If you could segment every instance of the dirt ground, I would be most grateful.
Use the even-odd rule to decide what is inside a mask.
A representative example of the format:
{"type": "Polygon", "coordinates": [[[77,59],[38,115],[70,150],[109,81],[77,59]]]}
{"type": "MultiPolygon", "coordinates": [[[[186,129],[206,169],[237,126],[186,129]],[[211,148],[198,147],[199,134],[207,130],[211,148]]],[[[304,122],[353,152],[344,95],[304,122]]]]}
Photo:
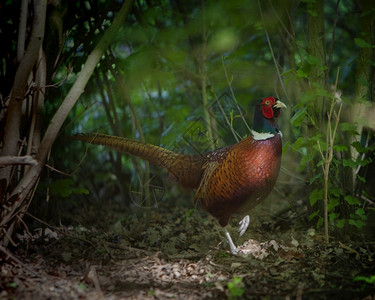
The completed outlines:
{"type": "Polygon", "coordinates": [[[327,246],[320,232],[304,222],[301,217],[289,210],[282,211],[277,214],[262,214],[262,207],[256,209],[248,230],[243,237],[239,237],[236,227],[239,219],[233,218],[229,229],[236,244],[241,246],[242,252],[237,256],[230,254],[223,232],[214,219],[198,208],[174,207],[165,203],[157,208],[144,210],[140,209],[123,211],[110,207],[98,209],[86,209],[77,225],[51,227],[34,219],[34,229],[20,230],[13,239],[17,247],[10,245],[8,249],[0,248],[0,299],[375,299],[375,243],[362,237],[352,239],[334,238],[327,246]]]}

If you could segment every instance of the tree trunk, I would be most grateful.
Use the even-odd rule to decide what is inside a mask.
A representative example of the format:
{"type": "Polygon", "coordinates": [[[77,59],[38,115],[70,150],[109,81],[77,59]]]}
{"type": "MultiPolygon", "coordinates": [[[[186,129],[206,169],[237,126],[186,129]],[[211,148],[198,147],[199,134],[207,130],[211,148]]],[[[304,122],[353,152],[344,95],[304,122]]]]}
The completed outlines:
{"type": "MultiPolygon", "coordinates": [[[[311,72],[309,78],[310,85],[321,88],[325,88],[325,80],[326,76],[325,72],[326,58],[325,44],[324,13],[324,0],[317,0],[315,1],[311,1],[308,6],[309,9],[308,22],[309,33],[308,38],[308,53],[316,59],[316,63],[312,65],[311,72]]],[[[315,119],[321,127],[325,118],[326,113],[326,109],[324,107],[324,98],[320,96],[315,99],[314,106],[314,111],[315,119]]]]}

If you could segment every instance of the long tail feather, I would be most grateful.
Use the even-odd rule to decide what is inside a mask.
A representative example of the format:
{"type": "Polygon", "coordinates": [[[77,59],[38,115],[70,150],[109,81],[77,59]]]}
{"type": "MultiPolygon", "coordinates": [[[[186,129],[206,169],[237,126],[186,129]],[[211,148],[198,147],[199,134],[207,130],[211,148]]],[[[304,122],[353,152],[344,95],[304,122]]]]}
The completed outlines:
{"type": "Polygon", "coordinates": [[[117,151],[130,154],[164,168],[168,170],[171,175],[183,186],[189,188],[195,188],[199,186],[200,176],[196,176],[201,170],[204,163],[202,156],[188,155],[180,154],[161,147],[121,137],[101,134],[78,134],[70,137],[75,140],[79,140],[94,144],[106,146],[117,151]],[[193,173],[195,176],[191,176],[193,173]]]}

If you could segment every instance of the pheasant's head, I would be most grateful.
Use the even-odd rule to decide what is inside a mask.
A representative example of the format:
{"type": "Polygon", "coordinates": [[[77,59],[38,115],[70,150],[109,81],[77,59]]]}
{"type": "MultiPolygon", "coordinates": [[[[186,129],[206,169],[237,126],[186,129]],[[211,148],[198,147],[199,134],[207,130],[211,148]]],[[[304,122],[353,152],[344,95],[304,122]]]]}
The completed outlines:
{"type": "Polygon", "coordinates": [[[286,105],[275,97],[266,97],[260,101],[255,110],[253,126],[253,134],[256,139],[256,133],[263,134],[269,134],[262,137],[258,139],[271,138],[277,132],[279,132],[276,125],[276,119],[280,116],[281,112],[281,108],[286,108],[286,105]]]}

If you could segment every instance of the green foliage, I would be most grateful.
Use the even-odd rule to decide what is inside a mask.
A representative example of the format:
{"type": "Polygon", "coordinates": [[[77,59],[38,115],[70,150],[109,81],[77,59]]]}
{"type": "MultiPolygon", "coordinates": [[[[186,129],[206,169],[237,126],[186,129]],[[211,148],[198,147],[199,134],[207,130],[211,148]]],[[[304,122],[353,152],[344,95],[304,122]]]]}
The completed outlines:
{"type": "Polygon", "coordinates": [[[361,48],[375,48],[375,45],[372,45],[367,42],[364,40],[360,38],[355,38],[354,40],[356,45],[360,47],[361,48]]]}
{"type": "MultiPolygon", "coordinates": [[[[336,29],[336,38],[332,47],[332,57],[323,62],[310,48],[306,17],[319,18],[313,0],[304,0],[298,3],[285,1],[255,2],[238,0],[232,1],[149,1],[135,2],[132,12],[86,87],[78,105],[72,110],[64,130],[66,135],[76,132],[99,132],[139,139],[144,136],[146,142],[186,153],[201,153],[207,150],[208,132],[203,112],[209,108],[213,122],[216,126],[214,144],[219,147],[236,142],[234,135],[242,138],[249,133],[238,110],[233,104],[233,95],[222,97],[229,86],[243,110],[245,120],[251,125],[253,105],[259,98],[274,92],[287,100],[294,111],[288,124],[285,117],[280,125],[284,135],[283,155],[288,154],[288,149],[293,149],[300,162],[296,172],[302,173],[309,183],[311,194],[305,196],[311,207],[309,218],[319,226],[323,224],[324,175],[322,171],[325,161],[321,156],[331,145],[326,141],[327,111],[335,97],[329,87],[334,82],[336,65],[341,67],[339,87],[347,96],[355,93],[357,80],[362,86],[369,88],[370,84],[362,76],[353,81],[359,60],[357,51],[375,48],[366,37],[370,34],[360,28],[361,19],[373,11],[364,12],[359,19],[357,4],[350,1],[341,1],[335,23],[335,3],[324,2],[325,16],[333,16],[322,20],[328,29],[323,38],[327,44],[323,52],[328,52],[332,37],[332,30],[336,29]],[[208,108],[202,105],[202,79],[207,80],[208,108]],[[128,96],[124,94],[114,74],[123,78],[128,96]],[[311,79],[318,70],[325,76],[321,81],[311,79]],[[218,98],[224,109],[224,115],[214,106],[218,98]],[[272,80],[278,76],[281,71],[281,82],[272,80]],[[341,24],[351,24],[350,28],[341,24]],[[140,128],[135,125],[138,119],[140,128]],[[326,65],[331,58],[331,65],[326,65]]],[[[87,58],[121,6],[121,1],[101,0],[93,5],[89,2],[67,2],[61,22],[66,39],[59,67],[53,80],[47,84],[57,87],[47,89],[44,116],[48,122],[73,84],[87,58]]],[[[362,227],[366,220],[366,208],[362,202],[363,191],[350,188],[356,184],[345,180],[352,171],[366,167],[371,163],[370,154],[374,147],[366,147],[359,142],[349,143],[352,138],[359,138],[358,125],[346,121],[340,123],[333,145],[334,154],[329,171],[328,196],[328,212],[331,225],[338,227],[362,227]],[[351,153],[354,148],[360,154],[353,159],[351,153]]],[[[137,165],[132,158],[96,147],[89,147],[57,140],[51,156],[68,158],[54,160],[54,168],[62,170],[74,170],[79,166],[77,176],[84,186],[90,186],[97,197],[115,198],[122,186],[122,199],[127,202],[129,182],[147,167],[143,164],[137,165]]],[[[16,71],[10,62],[17,61],[15,53],[19,21],[10,16],[19,16],[19,6],[7,0],[4,5],[5,15],[0,20],[6,38],[13,42],[4,46],[0,62],[2,66],[0,94],[5,97],[10,93],[11,85],[3,72],[9,72],[12,78],[16,71]]],[[[53,172],[50,179],[42,178],[44,188],[50,187],[51,195],[65,198],[75,195],[88,194],[87,190],[74,184],[71,179],[60,180],[53,172]]],[[[366,184],[366,175],[356,172],[353,180],[366,184]]],[[[191,217],[190,211],[184,218],[191,217]]]]}
{"type": "Polygon", "coordinates": [[[305,120],[307,113],[307,108],[306,106],[296,112],[291,119],[291,124],[296,127],[300,127],[304,120],[305,120]]]}
{"type": "MultiPolygon", "coordinates": [[[[375,146],[368,146],[364,147],[360,142],[355,141],[349,146],[339,138],[344,136],[346,140],[350,139],[354,140],[358,139],[358,133],[356,124],[345,122],[339,124],[340,135],[336,136],[332,143],[332,148],[334,153],[329,171],[327,196],[328,200],[327,204],[328,216],[330,224],[338,228],[343,228],[346,226],[353,226],[359,229],[363,228],[367,219],[366,213],[359,198],[360,194],[355,194],[348,184],[353,186],[356,182],[346,183],[343,181],[347,174],[355,174],[355,180],[365,183],[366,179],[358,174],[359,169],[366,166],[372,162],[372,158],[368,155],[375,150],[375,146]],[[353,148],[358,154],[355,159],[351,159],[353,148]],[[348,208],[350,213],[346,214],[344,207],[348,208]]],[[[309,220],[315,220],[318,228],[322,226],[323,222],[321,214],[321,208],[324,197],[324,179],[322,167],[325,163],[321,155],[327,151],[327,137],[322,134],[323,130],[314,130],[310,131],[315,135],[308,137],[303,135],[298,137],[293,144],[292,149],[299,152],[302,156],[298,170],[303,170],[310,169],[310,184],[314,187],[309,196],[309,203],[313,210],[309,216],[309,220]]],[[[312,106],[308,102],[312,99],[311,95],[306,95],[304,99],[306,103],[302,102],[298,105],[300,108],[291,119],[291,123],[298,133],[304,131],[304,126],[309,123],[316,124],[320,122],[313,114],[308,114],[307,111],[311,111],[312,106]]],[[[331,101],[333,101],[328,91],[320,89],[315,89],[316,97],[323,96],[331,101]]],[[[330,126],[324,123],[324,127],[330,126]]]]}
{"type": "Polygon", "coordinates": [[[74,194],[77,195],[88,195],[89,191],[86,189],[82,187],[77,187],[75,186],[75,182],[71,179],[62,179],[54,181],[50,184],[50,190],[51,196],[59,196],[65,198],[69,197],[74,194]]]}
{"type": "MultiPolygon", "coordinates": [[[[330,223],[338,228],[342,228],[346,225],[351,225],[356,227],[360,230],[366,223],[367,217],[364,209],[360,208],[361,204],[358,198],[351,195],[345,195],[343,190],[333,186],[329,190],[328,199],[329,197],[328,206],[328,215],[330,223]],[[343,204],[343,202],[347,204],[354,213],[350,213],[349,218],[339,218],[343,214],[338,213],[338,208],[340,204],[343,204]]],[[[309,197],[311,206],[314,207],[317,203],[321,203],[323,201],[323,197],[324,189],[314,189],[309,197]]],[[[316,219],[316,225],[318,228],[322,226],[323,220],[319,214],[320,209],[317,209],[309,215],[309,220],[316,219]]]]}
{"type": "MultiPolygon", "coordinates": [[[[308,39],[307,47],[296,47],[295,58],[296,63],[294,67],[286,70],[282,75],[286,83],[299,83],[308,85],[299,96],[290,120],[295,138],[290,148],[299,153],[301,158],[297,170],[305,174],[310,185],[310,192],[308,196],[310,208],[309,220],[315,222],[317,227],[321,227],[328,218],[331,228],[363,228],[367,220],[365,199],[367,195],[364,189],[366,182],[365,170],[373,161],[374,146],[361,140],[361,128],[355,121],[359,123],[363,120],[354,120],[345,115],[346,119],[342,121],[341,108],[345,105],[347,112],[353,103],[354,86],[357,84],[370,90],[371,86],[370,80],[363,75],[356,77],[353,71],[351,76],[356,80],[348,79],[348,68],[352,68],[352,62],[361,64],[360,58],[349,61],[347,48],[341,43],[345,40],[330,40],[327,35],[326,44],[322,49],[315,49],[320,46],[308,39]],[[332,57],[326,55],[323,59],[318,53],[323,53],[330,43],[332,47],[332,57]],[[343,91],[352,98],[346,99],[341,96],[338,90],[343,91]],[[340,59],[347,56],[347,61],[340,59]],[[337,66],[341,69],[339,73],[337,66]]],[[[371,49],[375,47],[370,43],[369,32],[357,30],[356,36],[344,35],[347,42],[355,45],[357,49],[371,49]]],[[[311,17],[318,18],[319,14],[315,10],[314,1],[302,1],[306,13],[311,17]]],[[[350,11],[353,7],[348,3],[341,4],[337,12],[344,11],[350,11]]],[[[324,13],[336,14],[334,6],[324,5],[324,13]]],[[[367,103],[365,94],[354,96],[355,100],[360,99],[361,103],[367,103]]],[[[299,46],[304,45],[301,39],[296,39],[299,46]]],[[[341,28],[332,28],[338,32],[342,33],[341,28]]],[[[352,18],[353,24],[359,25],[356,21],[352,18]]],[[[373,61],[368,61],[367,67],[373,63],[373,61]]],[[[366,14],[362,14],[361,18],[366,18],[366,14]]]]}
{"type": "Polygon", "coordinates": [[[86,284],[81,283],[80,282],[77,286],[81,291],[85,292],[89,289],[84,285],[86,284]]]}
{"type": "Polygon", "coordinates": [[[186,221],[190,219],[192,215],[196,210],[196,208],[192,208],[188,210],[187,210],[185,214],[185,216],[184,216],[186,221]]]}
{"type": "Polygon", "coordinates": [[[18,286],[18,284],[14,282],[12,282],[7,285],[12,288],[17,288],[18,286]]]}
{"type": "Polygon", "coordinates": [[[354,277],[354,281],[363,281],[369,284],[375,285],[375,275],[372,275],[368,277],[364,276],[358,276],[354,277]]]}
{"type": "Polygon", "coordinates": [[[235,299],[243,295],[245,291],[244,289],[244,285],[243,280],[241,277],[234,276],[232,281],[231,281],[227,283],[228,291],[228,299],[235,299]]]}
{"type": "MultiPolygon", "coordinates": [[[[350,187],[356,185],[355,181],[346,181],[350,173],[355,174],[355,180],[365,183],[366,179],[358,174],[358,170],[373,162],[369,153],[375,150],[373,146],[364,146],[359,142],[354,142],[349,146],[345,141],[358,139],[357,124],[346,122],[339,123],[341,109],[337,103],[343,99],[336,100],[334,93],[313,81],[312,87],[303,94],[300,101],[296,106],[296,111],[290,121],[297,139],[293,143],[291,148],[300,153],[301,157],[298,169],[299,171],[308,170],[309,182],[313,188],[309,196],[309,203],[312,209],[308,220],[315,220],[317,228],[323,226],[322,208],[325,197],[325,189],[327,189],[327,201],[326,206],[328,219],[331,225],[337,228],[342,228],[346,226],[353,226],[361,230],[367,220],[366,213],[359,198],[362,191],[358,194],[350,187]],[[325,99],[325,106],[319,106],[319,98],[325,99]],[[327,111],[328,118],[318,110],[327,111]],[[358,153],[353,160],[353,149],[358,153]],[[338,124],[339,134],[335,133],[338,124]],[[331,150],[333,155],[328,156],[331,150]],[[323,183],[327,180],[327,184],[323,183]]],[[[325,67],[313,56],[303,52],[303,58],[294,76],[299,80],[308,79],[314,66],[324,71],[325,67]]],[[[283,74],[288,78],[293,78],[293,69],[283,74]]],[[[364,46],[360,39],[356,39],[356,43],[364,46]]]]}

